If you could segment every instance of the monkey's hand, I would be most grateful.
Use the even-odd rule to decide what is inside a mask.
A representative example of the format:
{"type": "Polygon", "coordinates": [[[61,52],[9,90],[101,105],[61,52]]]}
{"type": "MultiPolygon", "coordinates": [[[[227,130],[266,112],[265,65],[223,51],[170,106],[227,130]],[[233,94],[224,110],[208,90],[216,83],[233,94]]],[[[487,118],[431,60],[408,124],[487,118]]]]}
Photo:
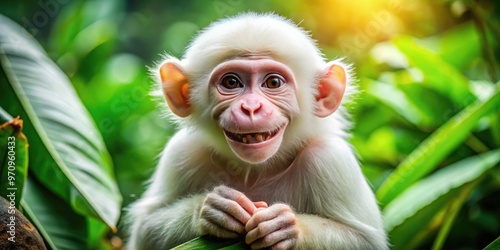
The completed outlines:
{"type": "Polygon", "coordinates": [[[207,194],[201,206],[199,220],[200,227],[203,234],[208,234],[223,238],[236,238],[245,233],[245,226],[250,219],[257,207],[267,207],[267,204],[260,202],[254,203],[242,193],[231,188],[222,185],[214,188],[211,192],[207,194]]]}
{"type": "Polygon", "coordinates": [[[245,240],[247,244],[250,244],[252,249],[258,249],[270,247],[272,249],[289,249],[294,247],[299,235],[300,230],[297,224],[297,218],[291,207],[285,204],[275,204],[267,208],[260,208],[256,211],[248,222],[245,227],[247,234],[245,240]]]}

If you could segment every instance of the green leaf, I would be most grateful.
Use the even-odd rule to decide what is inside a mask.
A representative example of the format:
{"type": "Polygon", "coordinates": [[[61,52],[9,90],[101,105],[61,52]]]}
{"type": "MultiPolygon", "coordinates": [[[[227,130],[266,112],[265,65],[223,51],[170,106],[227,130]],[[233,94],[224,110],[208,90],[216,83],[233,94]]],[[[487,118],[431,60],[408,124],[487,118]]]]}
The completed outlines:
{"type": "Polygon", "coordinates": [[[395,87],[389,84],[372,80],[366,80],[369,81],[367,92],[375,97],[388,106],[393,110],[399,115],[407,120],[413,124],[418,126],[425,122],[423,115],[419,113],[419,110],[414,107],[409,101],[403,92],[395,87]]]}
{"type": "Polygon", "coordinates": [[[434,89],[442,94],[442,95],[447,96],[455,103],[465,105],[475,100],[477,98],[471,92],[468,79],[453,66],[449,64],[441,58],[427,49],[421,46],[415,42],[414,38],[406,36],[401,36],[393,39],[393,42],[398,49],[406,56],[412,66],[420,70],[423,74],[424,78],[422,84],[424,84],[428,87],[434,89]]]}
{"type": "Polygon", "coordinates": [[[95,219],[92,217],[88,217],[86,218],[87,222],[87,231],[88,233],[87,242],[89,249],[96,249],[94,250],[103,249],[108,249],[101,246],[105,243],[109,244],[109,242],[107,238],[102,236],[105,236],[108,232],[109,234],[109,228],[104,224],[100,221],[95,219]]]}
{"type": "Polygon", "coordinates": [[[411,104],[419,111],[422,116],[426,118],[425,123],[418,127],[424,131],[428,131],[432,129],[435,129],[440,126],[461,109],[464,106],[454,104],[447,96],[443,95],[435,90],[419,83],[411,83],[399,85],[399,89],[403,92],[411,104]]]}
{"type": "Polygon", "coordinates": [[[105,147],[103,141],[94,124],[65,75],[60,70],[45,54],[39,44],[16,24],[0,15],[0,74],[2,99],[0,97],[0,106],[7,108],[9,113],[21,116],[25,123],[25,133],[30,139],[31,148],[29,164],[32,168],[33,173],[42,184],[69,204],[74,210],[83,215],[91,215],[106,223],[111,229],[115,227],[120,214],[121,196],[115,182],[110,156],[105,147]]]}
{"type": "Polygon", "coordinates": [[[247,245],[243,243],[241,239],[222,239],[206,235],[204,236],[198,237],[194,239],[180,245],[172,249],[179,250],[193,250],[197,249],[204,250],[209,250],[224,249],[229,250],[248,249],[247,245]]]}
{"type": "Polygon", "coordinates": [[[390,236],[391,242],[395,247],[395,249],[404,249],[411,240],[420,232],[424,232],[425,228],[438,212],[445,208],[456,196],[464,186],[479,179],[487,171],[497,165],[500,161],[500,149],[464,159],[440,170],[410,187],[402,194],[386,206],[383,210],[385,228],[390,236]]]}
{"type": "Polygon", "coordinates": [[[472,21],[455,26],[438,37],[439,49],[438,53],[441,58],[450,64],[454,65],[458,70],[463,69],[474,62],[478,57],[482,56],[481,51],[480,38],[476,27],[472,21]]]}
{"type": "Polygon", "coordinates": [[[58,55],[69,53],[75,56],[82,58],[101,44],[107,42],[112,39],[116,39],[118,30],[119,19],[122,15],[124,5],[121,1],[112,0],[110,1],[95,1],[73,2],[69,3],[54,21],[52,28],[51,36],[48,40],[51,50],[58,55]]]}
{"type": "Polygon", "coordinates": [[[482,250],[496,250],[500,249],[500,237],[499,237],[491,243],[482,250]]]}
{"type": "Polygon", "coordinates": [[[85,217],[75,213],[71,207],[63,200],[48,190],[30,176],[27,180],[25,190],[25,194],[22,201],[22,206],[26,214],[37,228],[47,244],[51,249],[89,249],[86,242],[87,236],[87,225],[85,217]]]}
{"type": "Polygon", "coordinates": [[[221,250],[235,250],[250,249],[249,245],[246,244],[242,241],[241,241],[237,243],[232,245],[221,248],[221,250]]]}
{"type": "Polygon", "coordinates": [[[377,192],[377,197],[382,206],[388,203],[403,192],[408,187],[435,169],[444,158],[463,141],[481,118],[500,106],[500,91],[496,91],[489,99],[484,102],[479,101],[474,104],[470,105],[452,118],[431,135],[414,150],[393,172],[382,185],[377,192]]]}
{"type": "Polygon", "coordinates": [[[0,195],[11,201],[13,197],[16,208],[19,208],[28,171],[28,144],[27,139],[23,133],[22,134],[23,121],[17,117],[14,119],[0,107],[0,122],[5,122],[0,125],[0,195]]]}
{"type": "Polygon", "coordinates": [[[458,195],[450,200],[444,214],[444,219],[442,225],[436,238],[433,244],[432,250],[436,250],[441,249],[444,244],[447,237],[452,227],[453,223],[460,211],[463,205],[468,199],[474,187],[475,187],[479,179],[475,181],[465,185],[462,187],[458,195]]]}

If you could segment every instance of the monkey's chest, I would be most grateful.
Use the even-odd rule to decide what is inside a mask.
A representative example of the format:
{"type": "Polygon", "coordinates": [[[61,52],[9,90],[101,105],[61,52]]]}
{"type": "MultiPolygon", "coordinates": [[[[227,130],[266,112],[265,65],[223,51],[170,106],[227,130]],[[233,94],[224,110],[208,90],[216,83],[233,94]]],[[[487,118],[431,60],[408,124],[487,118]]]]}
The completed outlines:
{"type": "Polygon", "coordinates": [[[276,203],[285,203],[291,205],[296,209],[301,208],[301,204],[307,195],[308,197],[307,189],[301,188],[300,182],[296,182],[290,177],[287,179],[264,179],[258,180],[253,183],[247,183],[246,186],[244,182],[238,181],[230,181],[227,185],[242,192],[253,201],[264,201],[270,205],[276,203]]]}

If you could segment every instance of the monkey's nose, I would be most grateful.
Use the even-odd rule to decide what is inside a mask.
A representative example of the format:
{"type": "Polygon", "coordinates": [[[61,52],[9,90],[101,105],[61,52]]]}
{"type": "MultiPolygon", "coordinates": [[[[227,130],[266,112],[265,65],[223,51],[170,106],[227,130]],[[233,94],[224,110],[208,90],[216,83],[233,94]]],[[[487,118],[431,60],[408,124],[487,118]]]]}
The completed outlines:
{"type": "Polygon", "coordinates": [[[252,118],[253,118],[254,114],[255,114],[262,110],[262,104],[260,101],[256,100],[248,100],[243,102],[242,101],[241,108],[242,112],[246,115],[252,118]]]}

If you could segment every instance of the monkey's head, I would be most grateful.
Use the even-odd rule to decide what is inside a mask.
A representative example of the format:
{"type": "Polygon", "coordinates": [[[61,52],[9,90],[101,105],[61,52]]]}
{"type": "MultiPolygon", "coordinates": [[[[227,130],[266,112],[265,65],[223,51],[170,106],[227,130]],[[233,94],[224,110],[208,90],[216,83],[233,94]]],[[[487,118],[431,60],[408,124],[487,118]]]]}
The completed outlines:
{"type": "Polygon", "coordinates": [[[249,13],[215,22],[204,30],[194,39],[181,60],[169,56],[158,68],[163,92],[171,111],[183,120],[185,125],[206,131],[208,141],[212,144],[215,151],[231,159],[238,159],[251,164],[261,164],[273,158],[289,154],[301,144],[322,131],[319,119],[330,116],[339,106],[346,88],[348,77],[345,67],[337,61],[327,63],[315,43],[306,32],[288,20],[272,14],[261,15],[249,13]]]}

